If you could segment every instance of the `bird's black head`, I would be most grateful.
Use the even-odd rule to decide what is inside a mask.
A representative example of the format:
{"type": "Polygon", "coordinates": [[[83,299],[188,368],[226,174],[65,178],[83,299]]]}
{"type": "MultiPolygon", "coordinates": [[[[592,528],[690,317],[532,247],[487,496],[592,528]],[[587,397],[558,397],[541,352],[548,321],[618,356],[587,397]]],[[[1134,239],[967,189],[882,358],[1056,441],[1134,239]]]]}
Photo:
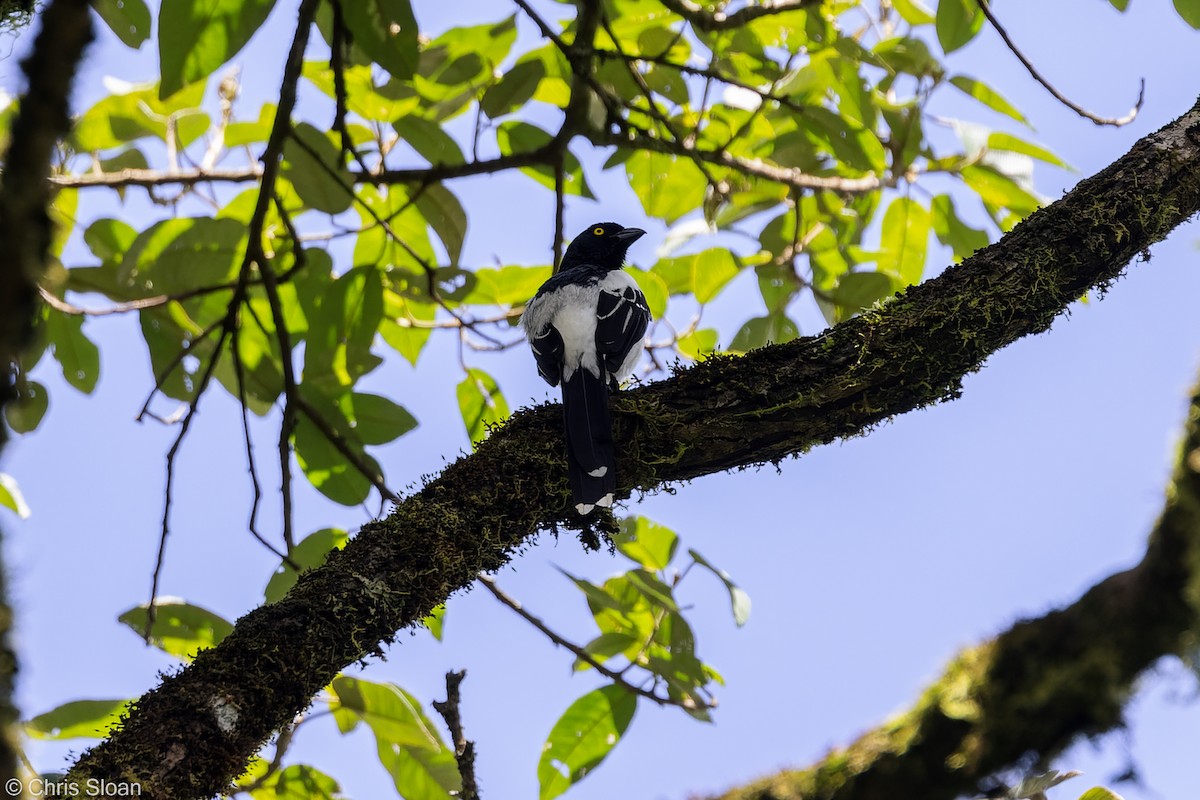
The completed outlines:
{"type": "Polygon", "coordinates": [[[627,250],[634,241],[646,233],[639,228],[626,228],[613,222],[595,223],[573,239],[565,252],[560,268],[562,270],[577,266],[586,265],[608,270],[620,269],[623,265],[627,250]]]}

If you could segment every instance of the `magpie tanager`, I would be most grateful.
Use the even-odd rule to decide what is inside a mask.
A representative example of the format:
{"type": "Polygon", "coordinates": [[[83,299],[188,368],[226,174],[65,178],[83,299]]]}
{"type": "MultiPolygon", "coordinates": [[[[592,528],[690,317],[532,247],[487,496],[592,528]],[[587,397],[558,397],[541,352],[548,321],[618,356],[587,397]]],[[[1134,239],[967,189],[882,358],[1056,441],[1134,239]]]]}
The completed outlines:
{"type": "Polygon", "coordinates": [[[632,278],[622,270],[627,249],[646,231],[608,222],[595,224],[576,236],[568,246],[557,273],[544,283],[527,306],[522,321],[541,376],[552,386],[562,384],[568,480],[578,514],[585,515],[597,506],[610,507],[616,487],[615,460],[608,396],[634,370],[643,350],[644,338],[651,316],[646,300],[632,278]]]}

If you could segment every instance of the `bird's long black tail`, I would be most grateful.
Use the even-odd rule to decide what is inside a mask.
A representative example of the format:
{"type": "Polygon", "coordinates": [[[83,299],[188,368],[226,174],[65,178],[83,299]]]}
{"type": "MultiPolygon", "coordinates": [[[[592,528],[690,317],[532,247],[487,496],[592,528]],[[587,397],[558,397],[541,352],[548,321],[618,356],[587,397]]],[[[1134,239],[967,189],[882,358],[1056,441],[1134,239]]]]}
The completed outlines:
{"type": "Polygon", "coordinates": [[[616,485],[615,471],[616,467],[608,393],[608,389],[603,381],[583,367],[575,370],[570,379],[562,383],[568,479],[577,509],[582,515],[590,512],[593,506],[611,506],[616,485]]]}

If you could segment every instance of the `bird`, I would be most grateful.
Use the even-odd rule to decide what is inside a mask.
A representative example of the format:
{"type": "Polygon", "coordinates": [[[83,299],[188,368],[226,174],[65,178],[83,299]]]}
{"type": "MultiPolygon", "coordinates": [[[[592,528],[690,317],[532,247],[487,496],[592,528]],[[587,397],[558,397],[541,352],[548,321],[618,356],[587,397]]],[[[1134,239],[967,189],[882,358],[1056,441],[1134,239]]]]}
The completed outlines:
{"type": "Polygon", "coordinates": [[[577,513],[587,515],[596,507],[611,507],[616,487],[616,465],[608,398],[634,370],[644,349],[644,338],[652,318],[645,296],[631,276],[622,269],[628,249],[646,231],[609,222],[594,224],[574,238],[566,249],[558,270],[542,285],[527,306],[521,319],[541,377],[552,386],[561,385],[567,459],[567,475],[577,513]]]}

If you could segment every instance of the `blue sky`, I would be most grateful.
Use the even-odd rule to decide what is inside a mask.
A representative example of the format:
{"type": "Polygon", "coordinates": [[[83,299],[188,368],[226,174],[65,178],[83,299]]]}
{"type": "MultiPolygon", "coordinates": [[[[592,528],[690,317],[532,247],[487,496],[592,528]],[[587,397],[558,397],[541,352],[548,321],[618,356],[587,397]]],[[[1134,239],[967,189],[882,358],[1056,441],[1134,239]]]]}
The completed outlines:
{"type": "MultiPolygon", "coordinates": [[[[713,726],[642,703],[626,740],[569,798],[676,798],[719,790],[790,765],[803,765],[908,704],[957,649],[1073,598],[1096,581],[1135,562],[1157,513],[1200,352],[1194,300],[1200,293],[1200,230],[1192,223],[1160,245],[1101,301],[1077,306],[1046,335],[1020,341],[992,358],[956,402],[903,416],[862,438],[822,448],[780,467],[713,476],[631,504],[629,510],[661,522],[736,578],[755,600],[750,624],[736,630],[720,583],[695,574],[682,587],[702,653],[727,679],[713,726]]],[[[116,622],[117,614],[146,599],[158,536],[164,457],[175,430],[131,422],[152,380],[134,318],[91,320],[85,329],[102,347],[102,379],[88,398],[66,386],[50,358],[34,374],[50,388],[51,410],[38,431],[11,444],[1,466],[19,480],[34,514],[26,522],[3,516],[22,662],[18,703],[32,715],[70,699],[139,696],[173,663],[116,622]]],[[[1035,137],[1079,169],[1076,174],[1039,166],[1037,188],[1052,199],[1125,152],[1131,143],[1189,108],[1199,91],[1200,46],[1169,5],[1138,2],[1123,16],[1099,0],[998,8],[1015,39],[1064,93],[1100,114],[1123,115],[1145,76],[1148,100],[1137,122],[1123,129],[1098,128],[1058,105],[1033,82],[989,30],[949,61],[951,69],[982,77],[1020,107],[1038,128],[1035,137]]],[[[539,747],[556,718],[572,700],[598,685],[593,675],[570,676],[570,658],[481,591],[451,599],[444,642],[405,636],[364,677],[397,682],[425,702],[442,697],[446,670],[467,667],[463,712],[468,735],[477,741],[482,790],[494,797],[534,797],[539,747]]],[[[178,491],[163,589],[234,619],[257,605],[275,560],[244,532],[249,499],[236,405],[216,390],[207,399],[178,464],[178,491]]],[[[1163,663],[1134,699],[1128,731],[1073,749],[1058,765],[1088,773],[1058,797],[1075,796],[1137,761],[1145,785],[1115,787],[1128,798],[1192,797],[1200,786],[1190,755],[1200,732],[1193,676],[1176,663],[1163,663]]],[[[366,384],[410,408],[422,427],[378,453],[393,486],[410,485],[468,447],[451,393],[460,376],[451,339],[431,343],[418,370],[392,357],[366,384]]],[[[545,263],[552,231],[552,197],[520,176],[464,181],[454,186],[471,213],[464,263],[545,263]]],[[[572,537],[545,537],[498,576],[501,585],[559,631],[580,642],[593,635],[583,598],[550,565],[599,579],[626,566],[604,554],[584,554],[572,537]]],[[[365,733],[339,737],[328,718],[303,729],[291,753],[337,777],[350,797],[381,797],[393,790],[365,733]]],[[[648,266],[663,228],[647,225],[621,174],[588,170],[602,203],[575,202],[567,209],[568,232],[608,218],[652,229],[630,258],[648,266]]],[[[278,91],[280,43],[290,36],[291,4],[283,4],[243,56],[243,116],[254,116],[257,100],[278,91]]],[[[105,33],[91,52],[75,107],[83,109],[100,95],[102,75],[145,81],[156,70],[151,51],[133,54],[105,33]]],[[[497,377],[513,408],[548,397],[524,350],[472,359],[497,377]]],[[[368,518],[366,511],[332,506],[301,482],[296,516],[302,533],[332,525],[354,530],[368,518]]],[[[463,19],[494,20],[510,12],[507,2],[417,3],[422,26],[436,31],[463,19]]],[[[748,280],[740,280],[711,312],[727,341],[740,321],[761,311],[748,280]]],[[[35,743],[29,752],[40,769],[60,768],[67,747],[35,743]]],[[[948,97],[936,110],[1000,126],[1003,122],[948,97]]],[[[81,210],[84,218],[113,213],[110,195],[96,193],[81,210]]],[[[270,460],[273,416],[257,427],[260,459],[270,460]]],[[[4,87],[17,87],[17,58],[0,63],[4,87]]],[[[803,333],[819,332],[816,313],[801,311],[803,333]]],[[[302,103],[297,114],[322,119],[321,105],[302,103]]],[[[949,262],[949,254],[934,250],[929,272],[949,262]]]]}

